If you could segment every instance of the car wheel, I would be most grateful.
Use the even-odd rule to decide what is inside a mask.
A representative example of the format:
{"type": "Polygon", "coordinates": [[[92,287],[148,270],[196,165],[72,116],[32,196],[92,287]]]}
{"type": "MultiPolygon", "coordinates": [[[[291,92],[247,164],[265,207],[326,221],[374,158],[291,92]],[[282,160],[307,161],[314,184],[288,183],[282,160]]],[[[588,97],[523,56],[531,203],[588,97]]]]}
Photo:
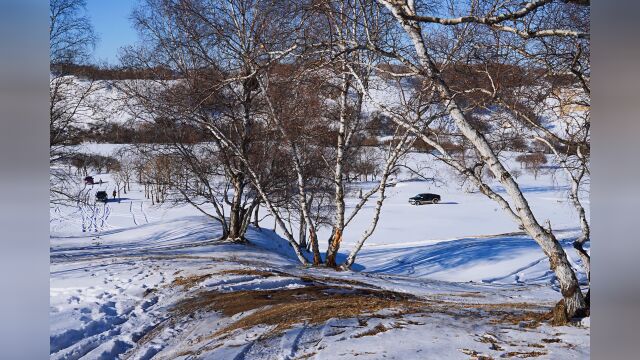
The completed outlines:
{"type": "Polygon", "coordinates": [[[439,199],[438,198],[434,198],[433,200],[433,204],[437,204],[439,201],[439,199]]]}

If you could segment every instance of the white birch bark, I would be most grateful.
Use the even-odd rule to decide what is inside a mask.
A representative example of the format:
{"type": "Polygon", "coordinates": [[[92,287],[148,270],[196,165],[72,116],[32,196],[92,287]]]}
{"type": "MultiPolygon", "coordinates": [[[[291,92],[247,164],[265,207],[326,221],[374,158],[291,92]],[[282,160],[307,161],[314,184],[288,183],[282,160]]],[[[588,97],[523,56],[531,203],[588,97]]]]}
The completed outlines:
{"type": "Polygon", "coordinates": [[[584,244],[590,240],[590,226],[586,215],[586,211],[579,198],[580,186],[586,170],[583,166],[577,170],[577,174],[574,174],[571,170],[571,166],[567,163],[567,159],[560,154],[557,148],[552,145],[547,139],[540,137],[536,137],[537,140],[543,142],[554,154],[568,178],[571,182],[571,186],[569,194],[569,199],[576,210],[579,218],[581,229],[581,236],[574,241],[573,245],[581,259],[582,265],[590,282],[590,256],[584,248],[584,244]]]}
{"type": "Polygon", "coordinates": [[[334,178],[335,188],[335,199],[336,213],[333,226],[333,230],[326,256],[326,262],[327,266],[336,267],[336,256],[342,240],[345,221],[345,208],[344,195],[343,172],[343,167],[345,147],[347,112],[349,84],[349,76],[344,72],[341,87],[339,127],[338,133],[337,146],[336,162],[334,178]]]}
{"type": "Polygon", "coordinates": [[[377,0],[391,12],[401,25],[413,43],[420,64],[434,83],[439,94],[446,103],[446,108],[452,119],[460,131],[473,145],[503,186],[515,204],[516,212],[528,234],[535,240],[549,259],[551,268],[554,272],[558,280],[563,298],[566,315],[569,319],[586,308],[585,300],[579,286],[577,278],[571,266],[563,249],[553,234],[542,227],[535,217],[526,199],[522,193],[518,185],[500,161],[484,136],[469,124],[447,85],[442,78],[436,66],[428,54],[422,35],[422,30],[417,22],[405,19],[402,15],[406,13],[414,15],[416,10],[406,4],[398,6],[397,1],[377,0]]]}

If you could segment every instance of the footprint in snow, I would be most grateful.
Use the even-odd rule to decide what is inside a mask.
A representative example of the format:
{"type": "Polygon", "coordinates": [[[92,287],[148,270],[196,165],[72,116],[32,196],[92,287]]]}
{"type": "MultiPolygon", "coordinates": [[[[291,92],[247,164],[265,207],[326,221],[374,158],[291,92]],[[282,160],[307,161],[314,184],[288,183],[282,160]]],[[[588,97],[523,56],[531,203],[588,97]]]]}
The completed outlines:
{"type": "Polygon", "coordinates": [[[102,314],[103,313],[108,316],[115,316],[117,315],[117,311],[115,307],[115,302],[111,301],[109,301],[101,306],[99,310],[102,314]]]}

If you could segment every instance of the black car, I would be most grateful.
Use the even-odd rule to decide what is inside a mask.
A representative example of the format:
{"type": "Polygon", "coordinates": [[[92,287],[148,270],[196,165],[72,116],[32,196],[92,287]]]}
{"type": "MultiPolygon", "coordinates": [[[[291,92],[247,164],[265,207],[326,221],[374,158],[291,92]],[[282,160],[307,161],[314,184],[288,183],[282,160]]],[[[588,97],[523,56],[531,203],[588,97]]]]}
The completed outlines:
{"type": "Polygon", "coordinates": [[[95,195],[97,201],[105,202],[106,203],[108,199],[108,195],[107,195],[106,191],[97,191],[95,195]]]}
{"type": "Polygon", "coordinates": [[[409,203],[413,205],[420,205],[430,203],[437,204],[441,199],[440,195],[428,193],[422,193],[410,198],[409,203]]]}

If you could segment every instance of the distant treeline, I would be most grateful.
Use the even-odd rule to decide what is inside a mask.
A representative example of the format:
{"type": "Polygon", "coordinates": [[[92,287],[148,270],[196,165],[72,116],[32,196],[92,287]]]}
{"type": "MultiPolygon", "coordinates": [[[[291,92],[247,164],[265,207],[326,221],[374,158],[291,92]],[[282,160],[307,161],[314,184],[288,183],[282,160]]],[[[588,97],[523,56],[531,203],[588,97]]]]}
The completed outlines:
{"type": "Polygon", "coordinates": [[[77,138],[79,143],[84,142],[110,143],[117,144],[149,144],[153,143],[162,144],[167,144],[176,142],[176,133],[182,142],[192,144],[211,140],[210,135],[203,129],[186,124],[174,125],[170,127],[164,126],[160,126],[156,123],[142,123],[133,125],[129,124],[109,123],[98,123],[94,124],[90,124],[87,128],[79,130],[77,138]]]}
{"type": "Polygon", "coordinates": [[[50,64],[50,71],[58,75],[70,75],[93,80],[119,80],[142,79],[150,80],[171,79],[177,76],[172,70],[166,68],[158,67],[150,69],[138,69],[118,66],[116,67],[107,67],[90,64],[79,65],[81,64],[62,63],[64,64],[50,64]]]}
{"type": "MultiPolygon", "coordinates": [[[[488,73],[496,81],[504,85],[520,86],[533,84],[533,79],[544,77],[556,85],[566,86],[575,82],[574,78],[568,75],[550,75],[543,69],[526,69],[513,65],[485,63],[481,64],[457,64],[445,68],[442,75],[449,81],[460,86],[472,84],[479,87],[486,86],[489,81],[488,73]]],[[[71,75],[94,80],[118,80],[137,79],[162,80],[179,78],[180,76],[177,72],[168,68],[158,67],[140,69],[121,66],[101,66],[93,64],[83,64],[63,63],[50,65],[50,70],[54,73],[61,75],[71,75]]],[[[378,66],[377,74],[383,79],[391,79],[390,73],[411,73],[410,69],[403,65],[386,63],[378,66]]],[[[415,85],[419,82],[417,77],[411,80],[415,85]]],[[[214,73],[220,69],[211,69],[214,73]]]]}

